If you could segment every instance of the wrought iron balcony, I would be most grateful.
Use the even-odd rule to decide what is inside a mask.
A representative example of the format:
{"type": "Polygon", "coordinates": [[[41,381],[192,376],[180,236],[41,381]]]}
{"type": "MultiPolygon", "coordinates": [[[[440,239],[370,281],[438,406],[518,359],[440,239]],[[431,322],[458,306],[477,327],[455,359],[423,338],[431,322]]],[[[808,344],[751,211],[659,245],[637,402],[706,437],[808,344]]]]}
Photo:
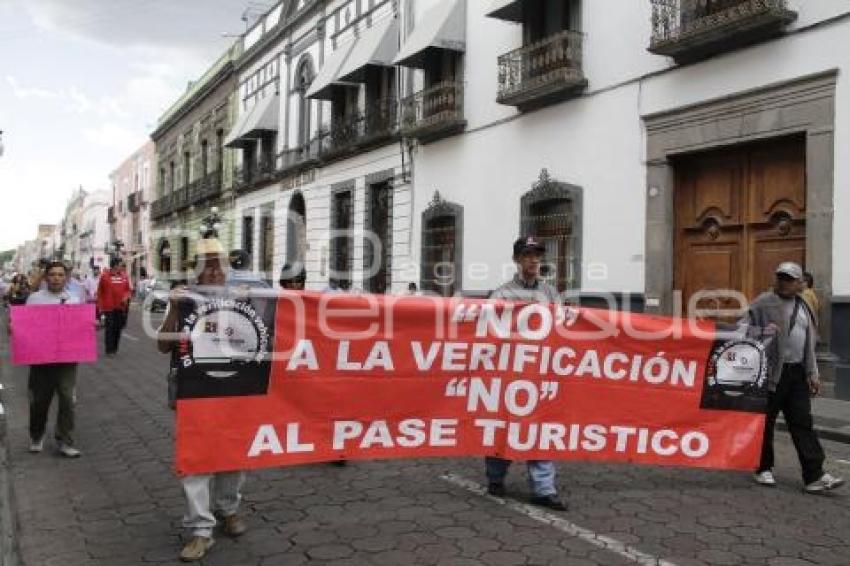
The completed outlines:
{"type": "Polygon", "coordinates": [[[202,180],[196,196],[198,200],[194,201],[196,203],[201,202],[215,198],[221,194],[222,188],[222,177],[220,169],[206,175],[202,180]]]}
{"type": "Polygon", "coordinates": [[[242,193],[251,191],[276,180],[279,172],[274,157],[263,158],[261,162],[247,166],[238,167],[234,169],[234,186],[237,192],[242,193]]]}
{"type": "Polygon", "coordinates": [[[127,208],[130,212],[134,213],[139,212],[141,206],[142,196],[141,191],[136,191],[127,196],[127,208]]]}
{"type": "Polygon", "coordinates": [[[169,215],[173,211],[172,202],[172,194],[168,194],[156,200],[151,205],[151,215],[152,219],[157,220],[169,215]]]}
{"type": "Polygon", "coordinates": [[[319,134],[320,146],[319,158],[323,160],[331,160],[348,155],[387,141],[398,135],[398,103],[392,99],[382,99],[368,104],[364,113],[360,112],[332,122],[330,129],[319,134]]]}
{"type": "Polygon", "coordinates": [[[189,207],[191,203],[189,199],[189,188],[185,186],[183,188],[175,190],[171,195],[172,201],[172,211],[177,212],[189,207]]]}
{"type": "Polygon", "coordinates": [[[498,64],[499,89],[497,99],[499,103],[518,107],[522,110],[535,108],[571,97],[585,88],[587,81],[582,70],[582,33],[565,30],[542,40],[507,53],[499,57],[498,64]]]}
{"type": "Polygon", "coordinates": [[[319,162],[322,142],[321,137],[317,137],[297,147],[284,150],[281,154],[281,171],[286,174],[314,166],[319,162]]]}
{"type": "Polygon", "coordinates": [[[651,0],[653,9],[652,20],[653,31],[649,51],[653,53],[672,57],[678,62],[688,62],[757,42],[780,34],[785,27],[796,19],[798,13],[789,9],[787,0],[705,0],[701,2],[690,0],[651,0]]]}
{"type": "Polygon", "coordinates": [[[439,83],[404,99],[402,103],[402,118],[401,131],[404,136],[416,138],[425,143],[453,134],[463,129],[466,124],[463,113],[463,87],[460,82],[452,81],[439,83]]]}
{"type": "Polygon", "coordinates": [[[108,209],[108,224],[112,224],[116,222],[115,207],[116,206],[110,206],[108,209]]]}

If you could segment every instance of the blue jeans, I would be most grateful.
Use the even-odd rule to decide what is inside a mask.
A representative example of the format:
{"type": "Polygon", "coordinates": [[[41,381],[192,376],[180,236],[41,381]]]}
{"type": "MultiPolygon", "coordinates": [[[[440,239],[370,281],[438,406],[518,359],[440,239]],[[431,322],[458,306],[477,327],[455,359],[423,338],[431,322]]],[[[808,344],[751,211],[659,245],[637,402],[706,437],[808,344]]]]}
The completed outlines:
{"type": "MultiPolygon", "coordinates": [[[[553,461],[529,460],[527,463],[527,468],[529,485],[535,496],[543,496],[554,495],[558,492],[555,486],[555,466],[553,461]]],[[[489,483],[503,483],[506,475],[511,464],[510,460],[492,457],[485,457],[485,471],[489,483]]]]}

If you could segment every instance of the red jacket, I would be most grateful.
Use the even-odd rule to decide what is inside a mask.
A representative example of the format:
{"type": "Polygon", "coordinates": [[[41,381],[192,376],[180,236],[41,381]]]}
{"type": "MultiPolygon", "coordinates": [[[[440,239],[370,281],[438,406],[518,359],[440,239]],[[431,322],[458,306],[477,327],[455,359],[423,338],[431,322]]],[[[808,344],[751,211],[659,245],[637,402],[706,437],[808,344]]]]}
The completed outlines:
{"type": "Polygon", "coordinates": [[[110,270],[106,270],[101,276],[98,284],[97,297],[97,304],[100,311],[104,311],[123,310],[127,301],[131,298],[132,294],[129,280],[126,273],[110,270]]]}

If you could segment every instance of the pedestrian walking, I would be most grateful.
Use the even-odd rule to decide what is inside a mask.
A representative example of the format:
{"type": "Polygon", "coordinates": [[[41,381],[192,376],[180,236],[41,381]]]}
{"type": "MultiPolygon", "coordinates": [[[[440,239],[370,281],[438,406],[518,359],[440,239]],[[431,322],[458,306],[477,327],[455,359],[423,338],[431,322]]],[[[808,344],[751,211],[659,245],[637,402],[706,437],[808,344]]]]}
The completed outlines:
{"type": "Polygon", "coordinates": [[[7,300],[9,305],[24,305],[30,293],[29,281],[26,275],[22,274],[18,274],[13,277],[8,293],[7,300]]]}
{"type": "MultiPolygon", "coordinates": [[[[179,558],[186,562],[201,560],[214,543],[213,530],[217,523],[216,514],[222,518],[224,533],[235,538],[246,532],[246,525],[238,513],[245,476],[243,471],[196,475],[188,475],[181,478],[187,509],[183,519],[183,526],[191,531],[191,537],[180,552],[179,558]]],[[[215,238],[209,238],[198,241],[197,270],[197,284],[201,286],[224,286],[227,279],[227,265],[223,245],[215,238]]],[[[172,291],[165,319],[159,331],[158,350],[171,355],[170,367],[174,373],[180,365],[179,341],[170,339],[162,334],[179,332],[182,316],[186,314],[187,303],[183,296],[186,290],[178,287],[172,291]]]]}
{"type": "Polygon", "coordinates": [[[107,356],[114,356],[118,351],[122,329],[125,325],[132,291],[129,280],[123,268],[123,263],[119,258],[115,257],[110,260],[110,269],[104,271],[100,278],[97,290],[97,303],[99,311],[106,317],[105,342],[105,352],[107,356]]]}
{"type": "MultiPolygon", "coordinates": [[[[513,279],[507,282],[493,292],[490,298],[512,301],[550,303],[560,303],[560,297],[555,289],[540,278],[541,261],[545,250],[544,246],[532,236],[520,238],[514,242],[512,258],[516,265],[517,272],[513,279]]],[[[565,511],[568,507],[559,497],[555,486],[556,472],[554,462],[547,460],[529,460],[527,464],[528,480],[533,493],[531,503],[554,510],[565,511]]],[[[506,492],[504,483],[511,461],[495,457],[485,457],[485,471],[488,482],[488,494],[502,498],[506,492]]]]}
{"type": "Polygon", "coordinates": [[[760,465],[754,475],[756,483],[767,486],[776,486],[776,481],[772,471],[774,464],[773,438],[776,418],[782,412],[800,461],[805,493],[820,493],[840,487],[845,481],[826,472],[823,467],[825,454],[813,427],[810,397],[818,394],[821,386],[815,351],[816,333],[814,315],[805,301],[799,296],[803,283],[803,270],[797,263],[785,262],[776,267],[774,289],[761,295],[750,305],[749,318],[752,325],[762,328],[775,337],[768,351],[770,362],[768,378],[769,397],[760,465]]]}
{"type": "MultiPolygon", "coordinates": [[[[59,454],[69,458],[78,458],[82,453],[74,446],[73,435],[75,420],[75,391],[77,363],[59,363],[35,365],[30,366],[28,384],[30,407],[29,431],[31,440],[30,453],[40,453],[43,449],[49,411],[54,396],[58,396],[58,410],[54,434],[59,454]]],[[[26,300],[26,305],[82,304],[79,294],[69,292],[66,286],[68,271],[64,263],[55,261],[47,264],[45,281],[46,289],[30,294],[26,300]]]]}
{"type": "Polygon", "coordinates": [[[813,275],[807,271],[803,273],[803,280],[804,284],[801,296],[808,306],[814,317],[814,321],[816,329],[819,325],[820,307],[820,301],[814,289],[814,280],[813,275]]]}

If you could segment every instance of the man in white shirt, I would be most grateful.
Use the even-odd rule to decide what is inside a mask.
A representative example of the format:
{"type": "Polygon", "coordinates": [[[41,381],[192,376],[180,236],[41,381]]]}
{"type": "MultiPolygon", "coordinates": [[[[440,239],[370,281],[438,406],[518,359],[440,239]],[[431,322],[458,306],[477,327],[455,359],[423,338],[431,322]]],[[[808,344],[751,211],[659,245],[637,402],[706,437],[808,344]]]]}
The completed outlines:
{"type": "MultiPolygon", "coordinates": [[[[77,458],[82,454],[74,445],[72,436],[75,418],[74,407],[74,396],[77,368],[77,363],[35,365],[30,366],[28,386],[30,395],[30,435],[31,439],[30,452],[37,453],[43,451],[43,446],[49,410],[54,394],[58,396],[58,411],[55,432],[58,450],[64,457],[77,458]]],[[[48,264],[45,270],[46,288],[32,294],[28,297],[26,305],[82,304],[80,294],[67,290],[67,267],[61,262],[55,261],[48,264]]]]}

